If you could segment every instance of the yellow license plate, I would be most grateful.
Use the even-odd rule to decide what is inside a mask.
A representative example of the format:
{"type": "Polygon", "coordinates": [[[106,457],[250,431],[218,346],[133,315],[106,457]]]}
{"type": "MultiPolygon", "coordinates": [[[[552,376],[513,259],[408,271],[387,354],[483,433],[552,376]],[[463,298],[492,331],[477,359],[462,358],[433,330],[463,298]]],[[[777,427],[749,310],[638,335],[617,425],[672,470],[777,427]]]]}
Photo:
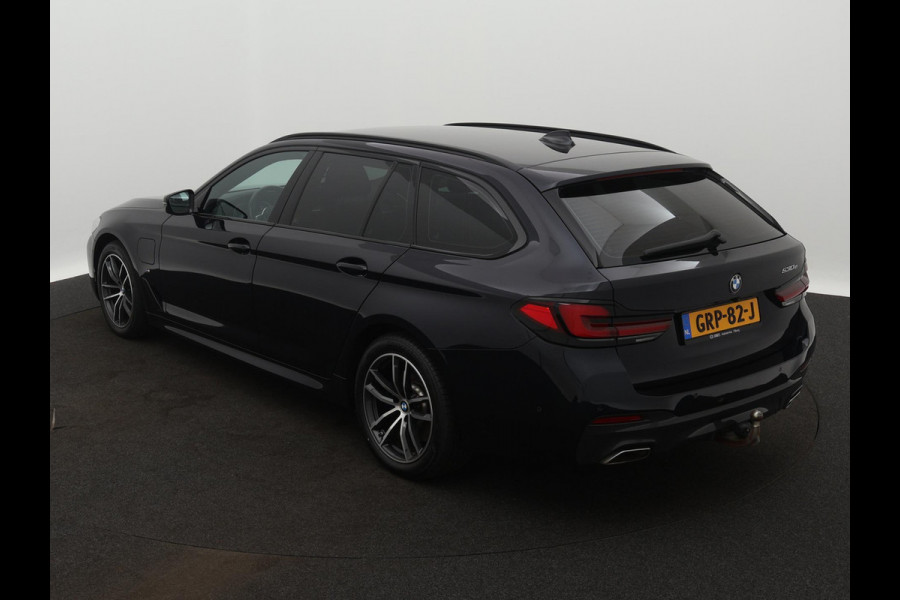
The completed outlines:
{"type": "Polygon", "coordinates": [[[755,297],[750,299],[682,314],[682,320],[685,340],[693,339],[739,328],[745,325],[756,323],[760,321],[758,302],[755,297]]]}

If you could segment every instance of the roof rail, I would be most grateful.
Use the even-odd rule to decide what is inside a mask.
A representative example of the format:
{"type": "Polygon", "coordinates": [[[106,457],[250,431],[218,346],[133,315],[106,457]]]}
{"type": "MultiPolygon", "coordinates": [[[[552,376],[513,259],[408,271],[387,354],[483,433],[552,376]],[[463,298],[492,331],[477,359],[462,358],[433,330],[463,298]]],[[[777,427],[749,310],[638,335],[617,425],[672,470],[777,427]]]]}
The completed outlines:
{"type": "Polygon", "coordinates": [[[438,150],[463,156],[473,157],[507,167],[512,167],[514,164],[502,158],[485,153],[456,147],[407,139],[385,135],[345,132],[309,132],[285,135],[274,140],[271,143],[295,140],[310,139],[336,139],[356,141],[367,141],[378,140],[395,143],[417,148],[438,150]]]}
{"type": "Polygon", "coordinates": [[[630,138],[607,134],[576,130],[557,127],[549,127],[529,125],[500,123],[474,122],[460,122],[458,123],[449,123],[445,126],[459,126],[491,128],[526,131],[541,133],[548,133],[563,130],[568,131],[572,137],[577,137],[621,144],[668,152],[672,151],[657,145],[639,140],[630,138]]]}

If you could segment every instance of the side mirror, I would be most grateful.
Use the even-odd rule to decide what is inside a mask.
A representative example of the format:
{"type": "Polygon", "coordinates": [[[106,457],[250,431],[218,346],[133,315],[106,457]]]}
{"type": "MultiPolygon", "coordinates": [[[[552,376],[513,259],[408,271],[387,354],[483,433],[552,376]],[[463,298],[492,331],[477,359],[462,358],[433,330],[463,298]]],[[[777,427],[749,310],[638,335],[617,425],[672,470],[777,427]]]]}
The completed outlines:
{"type": "Polygon", "coordinates": [[[170,194],[165,196],[164,200],[167,213],[175,215],[186,215],[191,213],[194,196],[194,190],[187,189],[170,194]]]}

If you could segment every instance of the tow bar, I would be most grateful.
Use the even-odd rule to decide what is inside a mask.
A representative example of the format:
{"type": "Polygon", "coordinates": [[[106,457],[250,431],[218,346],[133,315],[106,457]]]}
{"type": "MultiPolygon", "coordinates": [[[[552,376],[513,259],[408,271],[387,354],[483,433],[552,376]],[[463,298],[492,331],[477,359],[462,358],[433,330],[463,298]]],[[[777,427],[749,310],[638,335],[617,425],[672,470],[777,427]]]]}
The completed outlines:
{"type": "Polygon", "coordinates": [[[760,409],[754,409],[750,415],[750,420],[740,423],[734,425],[731,429],[721,432],[716,436],[716,440],[727,445],[740,446],[750,446],[760,443],[761,422],[764,417],[764,412],[760,409]]]}

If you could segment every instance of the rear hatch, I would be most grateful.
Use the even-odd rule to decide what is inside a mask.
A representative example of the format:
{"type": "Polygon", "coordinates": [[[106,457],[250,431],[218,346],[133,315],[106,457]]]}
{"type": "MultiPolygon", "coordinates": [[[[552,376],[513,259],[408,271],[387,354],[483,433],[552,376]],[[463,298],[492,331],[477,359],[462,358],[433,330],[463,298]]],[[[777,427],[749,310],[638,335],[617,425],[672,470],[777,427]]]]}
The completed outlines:
{"type": "Polygon", "coordinates": [[[613,288],[615,318],[669,319],[672,325],[659,336],[617,344],[617,350],[636,388],[650,394],[670,394],[710,385],[729,377],[781,363],[800,352],[805,329],[799,302],[806,288],[804,248],[800,242],[786,234],[772,217],[709,168],[688,168],[582,181],[544,192],[613,288]]]}

